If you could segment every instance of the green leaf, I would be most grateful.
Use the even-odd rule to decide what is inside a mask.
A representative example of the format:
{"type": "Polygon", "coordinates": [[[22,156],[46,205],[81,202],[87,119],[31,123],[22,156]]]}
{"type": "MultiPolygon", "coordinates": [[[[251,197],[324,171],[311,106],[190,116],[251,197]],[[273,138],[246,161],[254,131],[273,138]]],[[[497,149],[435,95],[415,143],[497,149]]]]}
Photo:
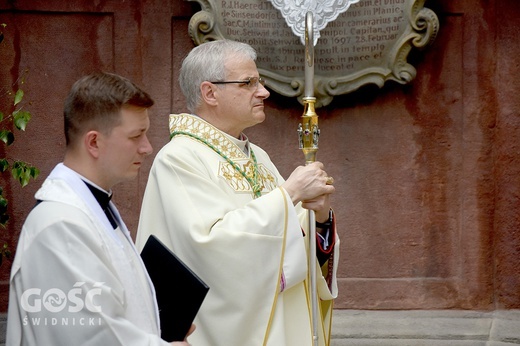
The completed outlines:
{"type": "Polygon", "coordinates": [[[30,169],[30,176],[34,179],[35,179],[39,176],[40,172],[41,171],[37,168],[33,166],[31,166],[30,169]]]}
{"type": "Polygon", "coordinates": [[[18,89],[16,92],[14,100],[14,104],[15,106],[19,103],[20,103],[23,98],[24,94],[23,90],[22,89],[18,89]]]}
{"type": "Polygon", "coordinates": [[[22,179],[19,180],[20,184],[21,184],[22,188],[26,186],[29,182],[31,177],[30,176],[30,172],[29,170],[25,170],[23,173],[22,179]]]}
{"type": "Polygon", "coordinates": [[[14,123],[17,129],[24,131],[28,122],[29,122],[31,118],[31,114],[30,113],[26,111],[22,111],[18,110],[18,111],[13,112],[14,123]]]}
{"type": "Polygon", "coordinates": [[[7,145],[11,145],[14,141],[14,135],[11,131],[7,130],[0,130],[0,140],[7,144],[7,145]]]}
{"type": "Polygon", "coordinates": [[[0,195],[0,213],[4,212],[5,210],[6,212],[7,204],[7,199],[2,195],[0,195]]]}
{"type": "Polygon", "coordinates": [[[19,181],[22,186],[23,186],[24,180],[24,169],[20,162],[15,162],[11,170],[12,175],[15,179],[19,181]]]}
{"type": "Polygon", "coordinates": [[[7,207],[8,203],[7,199],[6,199],[2,196],[0,196],[0,215],[5,214],[7,211],[7,207]]]}
{"type": "Polygon", "coordinates": [[[11,172],[13,177],[19,182],[22,187],[24,187],[29,183],[30,179],[34,173],[33,171],[33,167],[29,166],[28,165],[28,164],[22,161],[17,161],[13,164],[11,172]]]}
{"type": "Polygon", "coordinates": [[[3,121],[4,117],[4,115],[0,110],[0,122],[3,121]]]}
{"type": "MultiPolygon", "coordinates": [[[[9,167],[9,163],[7,159],[6,158],[2,158],[1,160],[0,158],[0,172],[5,172],[9,167]]],[[[2,192],[2,189],[0,189],[0,196],[2,192]]]]}
{"type": "Polygon", "coordinates": [[[5,214],[0,214],[0,226],[3,226],[5,229],[5,226],[7,223],[9,219],[9,215],[5,214]]]}

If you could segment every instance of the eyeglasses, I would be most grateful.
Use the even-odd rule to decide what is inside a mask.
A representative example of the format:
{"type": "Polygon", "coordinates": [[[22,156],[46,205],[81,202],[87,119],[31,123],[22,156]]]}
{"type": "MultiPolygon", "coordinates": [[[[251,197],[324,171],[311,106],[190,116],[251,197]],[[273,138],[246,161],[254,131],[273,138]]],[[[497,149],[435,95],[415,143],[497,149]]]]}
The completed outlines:
{"type": "Polygon", "coordinates": [[[260,83],[263,86],[265,86],[265,80],[260,77],[250,77],[245,80],[227,81],[221,81],[211,82],[209,83],[216,84],[228,84],[232,83],[245,84],[249,87],[253,88],[257,88],[260,83]]]}

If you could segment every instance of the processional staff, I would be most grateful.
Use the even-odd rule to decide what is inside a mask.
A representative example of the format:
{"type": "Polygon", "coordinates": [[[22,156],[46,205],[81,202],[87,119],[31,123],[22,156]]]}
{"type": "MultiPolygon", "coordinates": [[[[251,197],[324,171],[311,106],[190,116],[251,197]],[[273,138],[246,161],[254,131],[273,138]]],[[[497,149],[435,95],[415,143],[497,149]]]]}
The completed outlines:
{"type": "MultiPolygon", "coordinates": [[[[313,15],[310,11],[306,13],[305,24],[305,85],[303,101],[304,107],[304,112],[302,116],[302,122],[299,124],[298,131],[300,141],[299,146],[303,151],[306,163],[308,164],[316,161],[316,155],[318,148],[318,141],[320,133],[318,126],[318,117],[315,111],[314,82],[314,58],[313,15]]],[[[313,210],[309,210],[309,269],[310,273],[309,288],[311,295],[312,321],[313,346],[318,346],[318,303],[316,277],[316,225],[315,214],[313,210]]]]}

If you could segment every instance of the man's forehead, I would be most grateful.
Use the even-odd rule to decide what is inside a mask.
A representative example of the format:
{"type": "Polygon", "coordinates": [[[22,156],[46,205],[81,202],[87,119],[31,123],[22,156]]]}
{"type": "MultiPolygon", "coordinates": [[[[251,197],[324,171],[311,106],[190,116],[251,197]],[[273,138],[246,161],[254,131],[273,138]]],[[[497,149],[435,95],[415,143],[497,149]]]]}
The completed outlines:
{"type": "Polygon", "coordinates": [[[226,76],[236,76],[255,77],[259,75],[257,69],[256,64],[252,59],[248,58],[240,57],[242,58],[234,57],[236,59],[230,58],[225,65],[226,69],[226,76]]]}

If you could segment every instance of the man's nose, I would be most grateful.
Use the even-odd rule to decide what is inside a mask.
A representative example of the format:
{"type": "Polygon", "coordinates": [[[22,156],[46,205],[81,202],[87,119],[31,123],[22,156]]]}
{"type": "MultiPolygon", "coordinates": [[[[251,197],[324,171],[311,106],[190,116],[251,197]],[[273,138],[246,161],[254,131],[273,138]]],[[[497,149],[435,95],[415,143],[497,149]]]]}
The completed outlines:
{"type": "Polygon", "coordinates": [[[153,151],[153,148],[147,136],[145,134],[143,141],[143,142],[140,148],[140,152],[146,155],[150,155],[153,151]]]}
{"type": "Polygon", "coordinates": [[[264,85],[260,84],[259,83],[257,90],[257,95],[262,98],[265,99],[269,97],[270,96],[270,92],[268,91],[264,85]]]}

